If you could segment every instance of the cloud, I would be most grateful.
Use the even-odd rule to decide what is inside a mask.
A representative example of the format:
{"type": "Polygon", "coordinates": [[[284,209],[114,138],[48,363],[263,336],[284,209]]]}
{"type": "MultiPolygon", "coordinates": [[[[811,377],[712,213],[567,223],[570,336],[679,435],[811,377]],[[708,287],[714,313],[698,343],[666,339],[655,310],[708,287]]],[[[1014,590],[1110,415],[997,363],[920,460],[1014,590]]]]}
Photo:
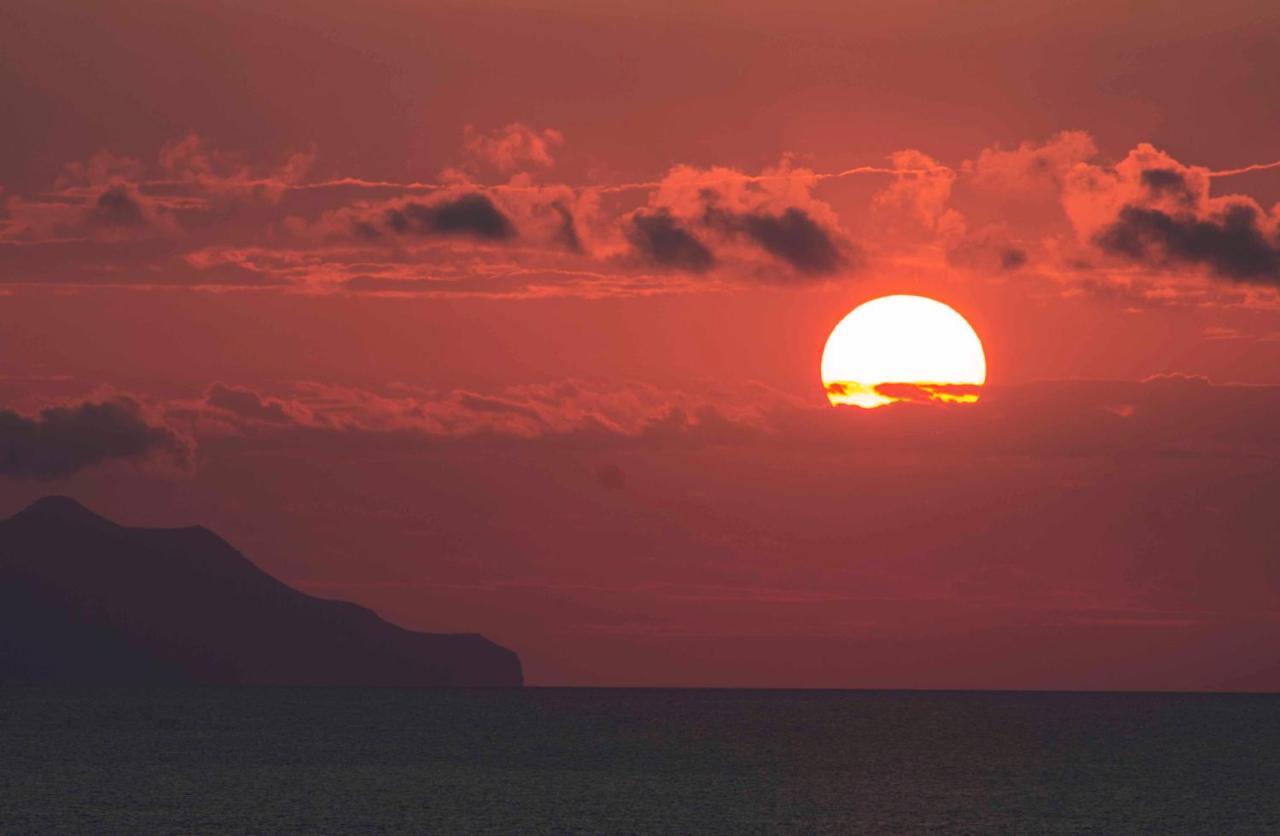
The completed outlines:
{"type": "Polygon", "coordinates": [[[563,381],[553,384],[526,384],[488,392],[464,390],[436,391],[400,385],[383,391],[310,383],[296,384],[286,391],[269,394],[219,383],[209,387],[199,401],[174,401],[163,407],[175,420],[205,422],[209,432],[255,435],[296,430],[350,433],[406,433],[445,438],[553,439],[586,445],[646,442],[679,443],[726,441],[764,428],[764,405],[779,400],[772,394],[754,403],[732,403],[729,391],[712,388],[697,392],[663,389],[639,383],[591,384],[563,381]]]}
{"type": "Polygon", "coordinates": [[[107,236],[107,229],[92,238],[63,241],[0,245],[0,285],[38,285],[57,287],[178,288],[282,288],[293,284],[285,277],[240,261],[233,254],[204,250],[189,252],[184,248],[188,242],[182,238],[140,233],[123,247],[124,238],[107,236]]]}
{"type": "Polygon", "coordinates": [[[858,250],[846,241],[832,207],[812,197],[812,190],[821,178],[810,170],[794,168],[788,158],[755,176],[724,167],[700,168],[676,165],[656,186],[645,208],[633,213],[626,235],[637,251],[653,263],[700,273],[720,265],[726,274],[781,282],[794,277],[826,276],[855,264],[858,250]],[[772,268],[778,261],[791,268],[789,276],[772,268]]]}
{"type": "Polygon", "coordinates": [[[899,172],[892,182],[873,197],[873,207],[880,214],[889,216],[929,232],[946,232],[948,228],[960,222],[960,215],[947,205],[957,176],[955,171],[926,154],[914,149],[897,151],[889,157],[893,168],[899,172]]]}
{"type": "Polygon", "coordinates": [[[398,235],[427,236],[466,236],[489,241],[508,241],[516,236],[515,228],[509,219],[487,196],[477,193],[468,193],[429,204],[411,201],[386,210],[382,219],[382,228],[398,235]]]}
{"type": "MultiPolygon", "coordinates": [[[[923,403],[945,403],[949,399],[953,400],[979,397],[982,393],[982,386],[970,384],[929,384],[907,383],[884,383],[874,386],[875,393],[900,401],[923,403]]],[[[828,392],[844,394],[846,387],[841,384],[836,383],[827,385],[828,392]]]]}
{"type": "Polygon", "coordinates": [[[666,208],[653,211],[639,210],[632,215],[626,230],[626,237],[642,258],[655,265],[695,272],[705,272],[713,266],[716,260],[710,249],[677,221],[666,208]]]}
{"type": "Polygon", "coordinates": [[[116,244],[130,244],[159,237],[182,238],[241,237],[261,233],[271,218],[254,215],[280,202],[284,194],[300,182],[314,161],[314,152],[293,153],[277,168],[250,166],[234,154],[215,149],[197,135],[190,134],[180,140],[165,144],[152,164],[100,150],[86,161],[67,163],[51,189],[30,200],[14,196],[7,201],[4,221],[0,221],[0,240],[26,245],[73,244],[86,239],[116,244]]]}
{"type": "Polygon", "coordinates": [[[75,219],[56,228],[55,234],[67,236],[85,236],[100,240],[133,242],[147,237],[177,236],[180,231],[176,214],[163,200],[143,194],[135,184],[118,182],[104,188],[99,193],[86,195],[84,207],[75,219]]]}
{"type": "Polygon", "coordinates": [[[490,195],[463,187],[428,201],[409,199],[358,203],[328,211],[314,222],[292,217],[288,228],[302,240],[317,243],[345,242],[351,240],[368,245],[387,240],[411,241],[415,239],[426,241],[447,239],[469,241],[479,244],[505,244],[520,237],[516,222],[490,195]]]}
{"type": "Polygon", "coordinates": [[[1194,206],[1197,200],[1196,192],[1182,172],[1172,168],[1150,168],[1141,170],[1140,176],[1141,182],[1154,196],[1170,196],[1177,202],[1189,207],[1194,206]]]}
{"type": "Polygon", "coordinates": [[[311,237],[331,240],[349,238],[352,230],[361,241],[376,241],[385,234],[401,238],[467,238],[480,243],[504,243],[518,239],[528,251],[536,250],[545,257],[599,255],[592,251],[593,227],[599,207],[599,196],[587,190],[577,190],[564,185],[542,185],[534,183],[527,174],[518,174],[502,185],[480,185],[463,176],[441,188],[431,201],[403,198],[377,203],[361,203],[327,212],[314,226],[302,222],[299,228],[311,237]]]}
{"type": "Polygon", "coordinates": [[[1161,210],[1132,206],[1122,208],[1116,220],[1096,233],[1093,240],[1103,251],[1140,263],[1162,266],[1194,265],[1204,267],[1217,276],[1237,281],[1271,284],[1280,284],[1280,241],[1277,237],[1274,222],[1267,218],[1257,206],[1243,201],[1218,208],[1205,217],[1189,212],[1174,215],[1161,210]]]}
{"type": "Polygon", "coordinates": [[[815,221],[802,209],[790,207],[779,214],[762,211],[755,213],[734,213],[710,207],[707,214],[707,223],[714,228],[745,236],[773,256],[785,262],[798,272],[807,275],[824,275],[832,273],[847,263],[831,233],[815,221]]]}
{"type": "Polygon", "coordinates": [[[562,133],[553,129],[535,130],[522,123],[511,123],[500,129],[485,133],[478,132],[471,126],[466,127],[464,133],[464,150],[471,159],[491,166],[502,172],[510,172],[526,166],[549,168],[555,164],[551,149],[562,144],[564,140],[562,133]]]}
{"type": "Polygon", "coordinates": [[[975,231],[967,231],[949,244],[946,253],[947,262],[954,266],[981,271],[1003,273],[1016,271],[1027,265],[1031,256],[1024,244],[1014,241],[1008,229],[1003,225],[991,225],[975,231]]]}
{"type": "Polygon", "coordinates": [[[875,255],[878,264],[960,268],[993,277],[1028,268],[1027,277],[1058,280],[1072,292],[1122,288],[1113,298],[1225,304],[1259,290],[1187,280],[1206,274],[1239,283],[1274,285],[1280,282],[1280,235],[1276,213],[1241,195],[1212,196],[1210,170],[1183,164],[1150,145],[1140,145],[1113,166],[1095,163],[1096,147],[1087,133],[1069,132],[1011,149],[989,148],[957,168],[912,148],[890,155],[891,167],[864,166],[825,174],[799,166],[789,157],[754,174],[723,166],[673,165],[660,179],[612,184],[540,183],[534,170],[549,168],[560,134],[516,124],[488,133],[468,132],[463,150],[473,162],[511,173],[504,183],[485,182],[474,165],[450,169],[435,182],[370,181],[348,176],[307,180],[315,153],[294,153],[276,166],[251,163],[192,134],[165,145],[154,161],[144,162],[103,152],[66,167],[50,192],[6,196],[0,219],[0,283],[75,286],[296,288],[319,292],[520,297],[569,296],[601,297],[729,288],[733,282],[800,284],[854,275],[875,255]],[[855,172],[891,179],[860,206],[841,203],[841,213],[816,195],[817,187],[855,172]],[[841,215],[858,219],[870,246],[851,240],[841,215]]]}
{"type": "Polygon", "coordinates": [[[1197,270],[1225,280],[1275,285],[1280,282],[1280,227],[1276,218],[1248,197],[1240,195],[1211,196],[1211,172],[1203,167],[1185,165],[1150,144],[1140,144],[1112,168],[1081,164],[1070,172],[1064,187],[1063,202],[1080,236],[1108,256],[1143,267],[1168,271],[1197,270]]]}
{"type": "Polygon", "coordinates": [[[541,414],[533,408],[515,401],[500,397],[487,396],[469,392],[458,393],[457,400],[458,405],[467,410],[479,413],[489,413],[501,415],[511,415],[525,417],[538,424],[544,423],[541,414]]]}
{"type": "Polygon", "coordinates": [[[193,133],[163,146],[158,157],[159,167],[164,176],[175,180],[188,191],[219,200],[278,202],[291,187],[301,182],[314,165],[317,156],[314,151],[300,151],[289,154],[281,165],[271,168],[256,168],[243,161],[238,154],[214,148],[203,138],[193,133]]]}
{"type": "Polygon", "coordinates": [[[0,241],[29,246],[72,244],[88,241],[111,243],[134,242],[166,236],[176,236],[179,231],[176,217],[165,201],[143,194],[134,183],[114,182],[107,185],[85,187],[72,194],[39,201],[29,201],[15,196],[8,200],[6,206],[7,223],[0,223],[0,241]]]}
{"type": "Polygon", "coordinates": [[[1062,131],[1043,143],[1025,141],[1012,150],[996,146],[982,150],[976,159],[965,163],[962,170],[969,175],[969,183],[982,190],[1019,194],[1040,191],[1049,193],[1056,198],[1068,172],[1077,165],[1093,159],[1099,152],[1092,137],[1085,131],[1062,131]]]}
{"type": "Polygon", "coordinates": [[[216,409],[220,409],[242,418],[274,424],[292,422],[294,417],[282,402],[278,400],[265,398],[252,390],[244,388],[228,386],[219,382],[211,385],[205,392],[205,403],[216,409]]]}
{"type": "Polygon", "coordinates": [[[560,225],[555,235],[555,239],[567,250],[573,253],[581,254],[585,252],[585,248],[577,228],[574,213],[563,201],[557,200],[549,204],[550,210],[560,218],[560,225]]]}
{"type": "Polygon", "coordinates": [[[114,228],[129,228],[141,226],[147,221],[141,203],[124,184],[117,184],[106,189],[97,198],[87,215],[86,222],[91,227],[102,226],[114,228]]]}
{"type": "MultiPolygon", "coordinates": [[[[351,433],[408,433],[440,438],[537,440],[593,448],[660,446],[750,445],[795,450],[814,448],[854,451],[868,457],[906,453],[965,457],[1247,457],[1280,456],[1280,387],[1215,384],[1199,377],[1165,376],[1142,381],[1060,381],[997,387],[889,385],[902,402],[872,410],[828,407],[823,397],[800,398],[753,384],[687,390],[662,388],[634,382],[527,384],[483,392],[464,390],[438,391],[401,385],[382,391],[309,383],[268,394],[218,384],[193,406],[223,427],[229,414],[241,417],[240,432],[253,433],[305,430],[351,433]],[[976,404],[947,404],[937,396],[981,395],[976,404]]],[[[187,415],[193,404],[180,405],[187,415]]]]}
{"type": "Polygon", "coordinates": [[[1216,384],[1199,377],[1167,376],[1140,381],[1055,381],[1000,387],[984,386],[980,400],[974,405],[942,405],[905,402],[866,412],[848,408],[777,413],[772,425],[781,435],[822,444],[864,445],[869,454],[913,450],[931,454],[971,456],[1093,457],[1102,459],[1260,457],[1267,459],[1280,455],[1280,387],[1216,384]]]}
{"type": "MultiPolygon", "coordinates": [[[[819,176],[786,162],[753,176],[729,169],[676,166],[660,182],[632,184],[651,198],[638,211],[595,185],[536,184],[528,172],[516,172],[505,184],[477,184],[466,170],[451,171],[438,183],[370,183],[342,178],[303,183],[314,154],[293,155],[277,170],[253,166],[193,134],[164,145],[154,165],[100,153],[84,163],[68,166],[52,199],[37,202],[11,198],[0,222],[0,238],[25,246],[2,257],[18,269],[8,273],[9,282],[75,285],[301,287],[316,291],[523,296],[649,294],[693,286],[690,275],[717,270],[717,278],[780,281],[828,275],[856,264],[857,251],[844,238],[831,207],[811,197],[819,176]],[[147,239],[148,247],[87,259],[86,241],[114,245],[147,239]],[[519,263],[485,249],[519,242],[519,263]],[[352,201],[352,189],[365,189],[363,198],[352,201]],[[667,267],[662,276],[645,267],[667,267]]],[[[513,129],[500,135],[471,135],[473,149],[498,161],[543,158],[528,129],[513,129]]],[[[553,134],[537,134],[543,144],[556,144],[553,134]]]]}
{"type": "MultiPolygon", "coordinates": [[[[1063,268],[1062,235],[1067,231],[1062,192],[1072,170],[1097,156],[1097,147],[1090,135],[1082,131],[1063,131],[1042,142],[1029,140],[1009,149],[998,145],[984,149],[954,170],[919,152],[903,152],[893,162],[903,173],[874,200],[879,215],[898,222],[885,230],[888,237],[895,238],[902,250],[919,250],[922,232],[930,236],[944,255],[947,264],[981,274],[998,275],[1016,271],[1035,262],[1037,268],[1065,276],[1073,272],[1063,268]]],[[[1085,260],[1079,253],[1069,254],[1077,262],[1085,260]]]]}
{"type": "MultiPolygon", "coordinates": [[[[586,295],[593,288],[608,287],[598,277],[587,274],[564,273],[559,275],[553,271],[515,270],[493,275],[476,275],[423,277],[411,275],[354,276],[343,283],[342,288],[350,292],[376,294],[454,296],[480,296],[500,298],[530,298],[560,295],[569,293],[586,295]]],[[[620,285],[607,288],[610,293],[622,293],[624,288],[620,285]]],[[[645,286],[638,283],[635,292],[644,292],[645,286]]]]}
{"type": "Polygon", "coordinates": [[[159,453],[184,464],[190,455],[187,442],[167,427],[148,423],[139,403],[129,398],[118,397],[100,402],[86,402],[75,405],[48,407],[32,418],[9,410],[0,411],[0,475],[23,477],[63,477],[112,459],[137,460],[159,453]]]}
{"type": "Polygon", "coordinates": [[[74,161],[64,165],[62,175],[55,181],[55,188],[62,189],[82,184],[96,186],[103,186],[121,182],[136,182],[144,177],[146,166],[139,160],[114,154],[108,150],[104,149],[95,152],[87,161],[74,161]]]}

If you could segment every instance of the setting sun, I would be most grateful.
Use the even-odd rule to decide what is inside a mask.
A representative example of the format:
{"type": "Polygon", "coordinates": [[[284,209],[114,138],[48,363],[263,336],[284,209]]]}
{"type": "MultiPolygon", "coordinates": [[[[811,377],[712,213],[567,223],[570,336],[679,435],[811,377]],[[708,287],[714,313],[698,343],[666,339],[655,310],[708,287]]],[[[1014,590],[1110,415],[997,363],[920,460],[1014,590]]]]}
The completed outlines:
{"type": "Polygon", "coordinates": [[[854,309],[835,326],[826,343],[821,362],[821,378],[831,404],[872,408],[903,400],[938,400],[952,402],[976,402],[979,389],[986,381],[986,364],[982,343],[971,325],[951,307],[932,299],[911,295],[892,295],[871,300],[854,309]]]}

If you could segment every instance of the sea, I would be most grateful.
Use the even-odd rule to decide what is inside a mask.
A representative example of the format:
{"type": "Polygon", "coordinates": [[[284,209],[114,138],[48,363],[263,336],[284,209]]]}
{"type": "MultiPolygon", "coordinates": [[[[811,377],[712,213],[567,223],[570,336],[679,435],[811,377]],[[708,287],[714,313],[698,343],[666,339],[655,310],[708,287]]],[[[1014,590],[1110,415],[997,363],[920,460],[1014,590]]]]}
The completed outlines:
{"type": "Polygon", "coordinates": [[[422,690],[236,687],[168,689],[0,687],[0,833],[536,833],[633,834],[1158,833],[1280,833],[1280,696],[1260,695],[627,689],[422,690]]]}

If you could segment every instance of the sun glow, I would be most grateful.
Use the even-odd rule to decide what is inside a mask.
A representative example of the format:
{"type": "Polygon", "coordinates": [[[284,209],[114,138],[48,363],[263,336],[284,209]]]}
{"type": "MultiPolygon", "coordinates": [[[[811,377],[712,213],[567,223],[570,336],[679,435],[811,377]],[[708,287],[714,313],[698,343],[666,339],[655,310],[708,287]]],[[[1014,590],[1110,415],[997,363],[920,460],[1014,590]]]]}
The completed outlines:
{"type": "Polygon", "coordinates": [[[870,408],[905,400],[926,400],[973,403],[986,379],[986,363],[982,343],[971,325],[951,307],[932,299],[911,295],[893,295],[874,299],[854,309],[835,326],[826,343],[821,362],[821,378],[832,405],[849,405],[870,408]]]}

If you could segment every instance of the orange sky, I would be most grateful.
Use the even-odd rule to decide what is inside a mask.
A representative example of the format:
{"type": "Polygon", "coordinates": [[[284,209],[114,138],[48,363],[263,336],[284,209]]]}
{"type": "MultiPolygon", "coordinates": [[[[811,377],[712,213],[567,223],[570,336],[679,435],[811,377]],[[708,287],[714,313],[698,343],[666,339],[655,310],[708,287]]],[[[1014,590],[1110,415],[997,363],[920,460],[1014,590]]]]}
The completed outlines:
{"type": "Polygon", "coordinates": [[[125,523],[210,526],[269,571],[312,592],[357,600],[412,628],[480,631],[521,651],[532,683],[995,687],[1279,687],[1280,594],[1273,506],[1280,483],[1280,165],[1278,20],[1266,2],[1233,2],[1176,11],[1157,3],[747,3],[629,2],[375,3],[9,3],[0,13],[0,304],[0,439],[25,451],[0,482],[0,513],[48,492],[69,493],[125,523]],[[904,404],[869,414],[826,407],[817,364],[827,332],[851,307],[888,292],[933,295],[963,312],[986,343],[990,393],[968,411],[904,404]]]}

